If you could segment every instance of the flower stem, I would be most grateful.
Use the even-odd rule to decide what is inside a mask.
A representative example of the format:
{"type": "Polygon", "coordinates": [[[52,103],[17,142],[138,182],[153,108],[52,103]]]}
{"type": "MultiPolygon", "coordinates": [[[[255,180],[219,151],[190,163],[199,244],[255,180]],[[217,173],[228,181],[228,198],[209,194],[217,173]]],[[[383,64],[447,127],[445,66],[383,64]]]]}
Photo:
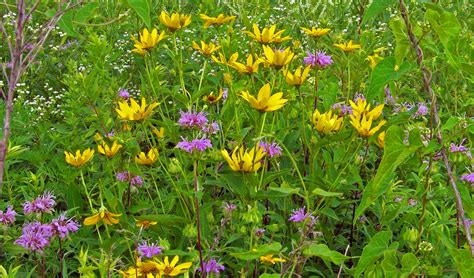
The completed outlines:
{"type": "Polygon", "coordinates": [[[81,170],[80,172],[82,184],[83,184],[84,189],[87,199],[88,199],[91,211],[93,211],[93,207],[91,199],[89,194],[87,188],[84,178],[83,171],[81,170]]]}
{"type": "Polygon", "coordinates": [[[202,254],[201,235],[200,223],[199,206],[198,191],[199,193],[198,176],[198,162],[196,159],[194,162],[194,180],[195,200],[196,217],[198,244],[197,242],[197,244],[199,252],[200,260],[201,273],[201,277],[204,278],[203,256],[202,254]]]}

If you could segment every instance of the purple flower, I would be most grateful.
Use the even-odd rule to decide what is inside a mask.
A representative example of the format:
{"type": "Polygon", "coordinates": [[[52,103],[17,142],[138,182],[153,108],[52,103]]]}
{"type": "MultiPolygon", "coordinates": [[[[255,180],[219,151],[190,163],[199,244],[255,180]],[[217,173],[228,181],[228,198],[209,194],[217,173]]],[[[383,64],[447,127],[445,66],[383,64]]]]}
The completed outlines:
{"type": "Polygon", "coordinates": [[[57,218],[52,220],[51,225],[52,235],[57,235],[61,238],[63,238],[67,237],[69,233],[74,233],[78,230],[80,225],[76,221],[71,218],[67,219],[63,213],[62,215],[61,215],[57,218]]]}
{"type": "Polygon", "coordinates": [[[413,116],[415,118],[419,118],[421,116],[426,116],[424,115],[428,114],[429,110],[427,106],[423,103],[418,103],[418,109],[413,116]]]}
{"type": "Polygon", "coordinates": [[[309,56],[304,57],[303,61],[305,65],[308,65],[315,66],[316,62],[316,56],[314,55],[309,51],[307,51],[307,55],[309,56]]]}
{"type": "Polygon", "coordinates": [[[220,127],[218,123],[214,121],[215,122],[213,122],[209,124],[203,125],[201,129],[203,132],[213,134],[217,134],[217,133],[220,129],[220,127]]]}
{"type": "Polygon", "coordinates": [[[332,64],[333,63],[332,58],[330,55],[325,55],[327,54],[323,51],[317,51],[315,55],[314,56],[311,52],[307,51],[308,56],[306,56],[303,60],[304,64],[314,66],[312,67],[317,66],[320,68],[324,68],[332,64]]]}
{"type": "Polygon", "coordinates": [[[331,106],[332,111],[333,110],[334,110],[340,109],[340,116],[351,115],[352,113],[352,107],[349,105],[348,105],[341,103],[336,103],[331,106]]]}
{"type": "Polygon", "coordinates": [[[458,152],[463,153],[470,159],[472,159],[472,156],[470,152],[470,149],[464,146],[463,145],[466,139],[467,138],[464,138],[459,145],[457,145],[453,143],[450,144],[450,148],[449,149],[451,153],[456,153],[458,152]]]}
{"type": "Polygon", "coordinates": [[[228,95],[228,89],[226,88],[223,89],[222,99],[225,100],[227,99],[228,95]]]}
{"type": "Polygon", "coordinates": [[[391,94],[390,88],[388,86],[386,87],[385,88],[385,104],[392,105],[396,104],[395,103],[395,100],[391,94]]]}
{"type": "Polygon", "coordinates": [[[120,89],[118,93],[118,97],[124,99],[124,100],[128,100],[130,97],[130,95],[127,89],[120,89]]]}
{"type": "Polygon", "coordinates": [[[24,213],[26,214],[39,213],[45,212],[43,213],[51,213],[56,203],[54,199],[55,199],[55,197],[51,192],[47,192],[37,198],[31,202],[28,201],[24,203],[23,208],[24,206],[24,213]]]}
{"type": "MultiPolygon", "coordinates": [[[[474,186],[474,172],[472,173],[462,175],[460,179],[465,181],[471,183],[471,186],[474,186]]],[[[1,213],[0,215],[1,216],[1,213]]],[[[0,218],[1,220],[1,217],[0,218]]]]}
{"type": "Polygon", "coordinates": [[[358,103],[359,99],[362,101],[365,101],[366,99],[366,98],[363,94],[357,93],[356,93],[354,97],[354,102],[357,103],[358,103]]]}
{"type": "Polygon", "coordinates": [[[155,243],[148,244],[147,242],[143,242],[142,244],[138,245],[137,249],[141,259],[143,257],[151,258],[156,255],[161,254],[163,246],[162,248],[160,245],[159,247],[157,241],[155,245],[155,243]]]}
{"type": "Polygon", "coordinates": [[[261,141],[259,144],[260,147],[263,148],[265,153],[271,158],[275,156],[280,156],[282,153],[282,148],[275,142],[270,143],[261,141]]]}
{"type": "Polygon", "coordinates": [[[182,137],[182,141],[177,144],[176,147],[185,151],[189,153],[191,153],[195,150],[201,152],[207,149],[208,148],[212,148],[212,144],[210,140],[206,138],[197,139],[199,138],[194,139],[190,142],[186,139],[182,137]]]}
{"type": "Polygon", "coordinates": [[[222,209],[223,207],[225,213],[227,214],[231,214],[233,210],[234,210],[238,207],[234,204],[225,202],[224,203],[222,206],[222,209]]]}
{"type": "Polygon", "coordinates": [[[50,245],[50,239],[53,234],[51,225],[43,224],[37,221],[35,222],[24,225],[22,230],[22,234],[15,242],[15,243],[33,252],[37,251],[42,252],[46,246],[50,245]]]}
{"type": "Polygon", "coordinates": [[[191,111],[187,112],[180,111],[181,118],[177,121],[182,127],[191,128],[195,127],[202,128],[205,124],[209,123],[205,113],[203,112],[195,112],[191,111]]]}
{"type": "Polygon", "coordinates": [[[3,225],[13,224],[15,220],[15,216],[17,213],[13,210],[12,206],[8,206],[5,212],[1,211],[0,212],[0,223],[5,224],[3,225]]]}
{"type": "Polygon", "coordinates": [[[417,205],[417,201],[411,198],[407,201],[409,205],[415,207],[417,205]]]}
{"type": "Polygon", "coordinates": [[[128,181],[130,176],[129,172],[128,171],[124,171],[122,172],[118,172],[116,175],[116,177],[119,181],[124,182],[128,181]]]}
{"type": "Polygon", "coordinates": [[[139,177],[138,175],[130,179],[130,185],[138,187],[141,187],[143,184],[143,180],[140,175],[139,177]]]}
{"type": "Polygon", "coordinates": [[[292,214],[289,219],[289,221],[296,222],[302,222],[308,219],[312,220],[311,221],[311,225],[312,225],[316,222],[316,218],[309,212],[305,212],[305,207],[303,207],[296,210],[292,210],[292,214]]]}
{"type": "MultiPolygon", "coordinates": [[[[211,259],[208,261],[203,263],[204,272],[208,273],[214,272],[215,274],[219,274],[220,271],[224,271],[225,267],[217,262],[215,259],[211,259]]],[[[202,270],[200,267],[197,271],[202,272],[202,270]]]]}
{"type": "Polygon", "coordinates": [[[111,132],[107,133],[106,137],[107,136],[109,138],[111,138],[115,136],[115,131],[112,130],[111,132]]]}
{"type": "Polygon", "coordinates": [[[265,229],[261,228],[260,228],[255,231],[255,235],[258,237],[262,237],[266,231],[265,229]]]}

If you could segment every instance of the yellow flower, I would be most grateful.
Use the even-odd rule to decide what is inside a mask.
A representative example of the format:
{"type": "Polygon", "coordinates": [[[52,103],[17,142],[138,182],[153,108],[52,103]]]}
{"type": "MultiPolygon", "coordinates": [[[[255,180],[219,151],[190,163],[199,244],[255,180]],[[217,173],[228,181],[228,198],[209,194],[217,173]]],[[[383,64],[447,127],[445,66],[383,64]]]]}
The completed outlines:
{"type": "Polygon", "coordinates": [[[136,226],[144,229],[148,228],[150,226],[155,225],[159,222],[147,220],[135,220],[136,222],[136,226]]]}
{"type": "Polygon", "coordinates": [[[117,144],[117,141],[114,141],[111,148],[104,142],[102,142],[102,144],[98,146],[98,152],[104,155],[109,158],[113,157],[122,147],[122,145],[121,144],[117,144]]]}
{"type": "Polygon", "coordinates": [[[132,39],[135,43],[134,46],[136,48],[131,51],[139,54],[143,56],[146,52],[146,51],[154,47],[162,40],[166,37],[165,33],[163,30],[159,35],[156,28],[153,29],[151,33],[149,33],[148,29],[144,28],[142,32],[139,33],[140,39],[136,39],[132,34],[132,39]]]}
{"type": "Polygon", "coordinates": [[[330,111],[322,114],[316,109],[313,113],[312,117],[312,121],[315,128],[318,132],[326,134],[332,132],[336,132],[341,128],[342,124],[343,118],[335,114],[333,116],[332,111],[330,111]]]}
{"type": "Polygon", "coordinates": [[[141,98],[141,106],[132,98],[130,98],[130,106],[126,100],[124,100],[119,102],[119,106],[116,110],[120,119],[132,121],[139,121],[147,118],[152,113],[154,108],[158,107],[158,103],[154,102],[147,107],[145,98],[141,98]]]}
{"type": "Polygon", "coordinates": [[[164,136],[165,129],[162,127],[158,130],[157,128],[153,127],[152,126],[152,130],[155,135],[159,138],[163,138],[164,136]]]}
{"type": "Polygon", "coordinates": [[[369,137],[375,134],[386,122],[385,120],[380,121],[378,125],[371,129],[373,120],[372,116],[367,118],[365,114],[361,117],[357,117],[353,115],[350,116],[351,121],[350,122],[353,126],[358,132],[360,136],[367,137],[369,137]]]}
{"type": "Polygon", "coordinates": [[[161,23],[165,25],[168,29],[170,32],[174,32],[189,25],[191,22],[191,15],[187,15],[176,13],[172,13],[171,17],[164,11],[162,11],[159,18],[161,23]]]}
{"type": "Polygon", "coordinates": [[[370,64],[370,68],[373,69],[374,69],[377,64],[384,59],[382,58],[384,57],[379,56],[378,54],[374,52],[374,54],[367,57],[367,61],[368,60],[370,64]]]}
{"type": "Polygon", "coordinates": [[[211,56],[212,60],[219,64],[230,65],[236,61],[238,57],[238,52],[234,53],[229,57],[229,59],[228,61],[222,53],[219,53],[219,58],[213,55],[211,56]]]}
{"type": "Polygon", "coordinates": [[[379,105],[374,108],[374,109],[370,110],[370,104],[367,104],[367,101],[363,99],[359,98],[357,101],[357,104],[350,100],[349,102],[350,102],[352,109],[352,115],[358,118],[365,114],[366,118],[373,118],[373,121],[377,119],[381,116],[383,108],[384,108],[384,104],[379,105]]]}
{"type": "Polygon", "coordinates": [[[380,133],[377,138],[377,142],[379,147],[383,149],[384,148],[385,140],[385,131],[384,131],[380,133]]]}
{"type": "Polygon", "coordinates": [[[87,226],[89,225],[93,225],[97,224],[101,219],[106,225],[117,224],[119,223],[119,219],[116,217],[119,217],[123,214],[117,214],[109,212],[105,207],[101,207],[98,213],[85,219],[84,220],[83,224],[87,226]]]}
{"type": "Polygon", "coordinates": [[[230,168],[234,171],[243,172],[255,172],[259,170],[261,166],[261,161],[265,155],[265,151],[262,147],[254,146],[251,150],[246,150],[242,147],[236,147],[233,151],[231,155],[225,150],[221,150],[221,154],[228,163],[230,168]]]}
{"type": "Polygon", "coordinates": [[[359,44],[353,44],[353,42],[351,39],[348,43],[336,44],[333,45],[340,49],[344,51],[345,52],[351,52],[357,49],[360,49],[361,47],[361,45],[359,44]]]}
{"type": "Polygon", "coordinates": [[[151,148],[146,155],[145,152],[140,152],[135,159],[136,162],[141,165],[150,165],[157,161],[158,155],[158,149],[156,148],[151,148]]]}
{"type": "Polygon", "coordinates": [[[206,44],[204,41],[201,41],[201,46],[200,46],[194,41],[193,40],[192,45],[195,50],[197,50],[206,56],[209,56],[214,52],[221,48],[221,46],[217,46],[213,43],[206,44]]]}
{"type": "Polygon", "coordinates": [[[219,89],[219,93],[216,97],[214,94],[214,92],[210,92],[210,94],[203,97],[203,100],[212,104],[216,103],[220,100],[222,99],[223,95],[223,89],[221,88],[219,89]]]}
{"type": "Polygon", "coordinates": [[[77,150],[75,155],[66,151],[64,151],[65,157],[66,162],[71,165],[77,168],[81,167],[82,166],[86,163],[93,157],[94,151],[89,148],[88,148],[81,154],[81,150],[77,150]]]}
{"type": "Polygon", "coordinates": [[[252,54],[249,54],[247,58],[246,63],[245,65],[239,62],[235,61],[231,63],[229,63],[229,66],[237,70],[239,73],[244,74],[250,74],[258,72],[259,64],[262,62],[258,59],[254,59],[252,54]]]}
{"type": "Polygon", "coordinates": [[[262,256],[260,258],[261,263],[265,264],[266,265],[273,265],[279,262],[286,262],[286,260],[285,259],[277,258],[273,258],[273,254],[268,254],[270,255],[262,256]]]}
{"type": "Polygon", "coordinates": [[[232,75],[228,73],[224,73],[223,76],[224,83],[229,85],[232,84],[232,75]]]}
{"type": "Polygon", "coordinates": [[[269,112],[277,110],[284,106],[288,99],[283,99],[283,93],[281,92],[271,95],[271,91],[269,82],[260,88],[257,98],[251,95],[246,91],[241,92],[240,96],[248,102],[254,108],[262,112],[269,112]]]}
{"type": "Polygon", "coordinates": [[[306,28],[302,27],[300,27],[305,33],[313,37],[317,38],[321,36],[325,35],[331,30],[327,28],[319,28],[311,27],[311,29],[306,28]]]}
{"type": "Polygon", "coordinates": [[[263,44],[263,48],[265,57],[261,58],[261,61],[267,66],[272,66],[278,69],[279,69],[289,64],[294,57],[295,55],[291,50],[289,47],[284,50],[277,50],[279,49],[274,50],[270,47],[263,44]]]}
{"type": "Polygon", "coordinates": [[[283,73],[285,77],[286,82],[290,85],[299,86],[303,85],[302,84],[306,79],[308,75],[311,68],[309,64],[302,72],[302,66],[298,67],[294,74],[293,74],[287,69],[283,71],[283,73]]]}
{"type": "Polygon", "coordinates": [[[200,18],[204,21],[205,21],[204,26],[204,28],[207,28],[212,25],[221,25],[229,22],[235,19],[237,17],[235,16],[223,16],[225,15],[221,13],[216,17],[211,17],[204,14],[200,14],[200,18]]]}
{"type": "Polygon", "coordinates": [[[160,276],[161,275],[170,276],[177,276],[184,273],[188,271],[188,269],[192,266],[192,262],[188,262],[177,265],[177,264],[179,260],[179,256],[176,255],[171,262],[170,264],[168,257],[168,256],[165,257],[163,262],[159,261],[157,262],[160,276]]]}
{"type": "Polygon", "coordinates": [[[125,278],[149,277],[161,277],[159,267],[160,265],[156,262],[150,260],[143,262],[142,262],[140,258],[137,258],[136,264],[125,271],[120,270],[119,273],[125,278]]]}
{"type": "Polygon", "coordinates": [[[253,24],[253,33],[249,31],[243,31],[251,37],[258,42],[262,44],[276,43],[280,43],[291,39],[291,37],[287,36],[282,38],[281,36],[285,29],[279,31],[275,33],[276,27],[276,25],[272,25],[269,29],[265,27],[260,33],[259,27],[255,24],[253,24]]]}

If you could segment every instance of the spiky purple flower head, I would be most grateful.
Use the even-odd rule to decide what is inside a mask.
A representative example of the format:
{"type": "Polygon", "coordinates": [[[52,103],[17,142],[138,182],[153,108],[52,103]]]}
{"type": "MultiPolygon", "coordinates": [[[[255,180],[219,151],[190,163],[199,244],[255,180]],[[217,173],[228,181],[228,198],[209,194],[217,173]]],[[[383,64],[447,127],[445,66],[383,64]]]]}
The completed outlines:
{"type": "Polygon", "coordinates": [[[8,206],[5,212],[4,212],[0,210],[0,223],[5,224],[3,225],[13,224],[15,220],[15,216],[17,213],[13,210],[12,206],[8,206]]]}
{"type": "Polygon", "coordinates": [[[295,210],[292,210],[292,215],[290,216],[289,221],[296,222],[302,222],[308,219],[312,220],[311,221],[311,225],[312,225],[316,222],[316,218],[310,213],[312,212],[305,212],[305,207],[300,208],[295,210]]]}
{"type": "Polygon", "coordinates": [[[15,242],[15,244],[19,245],[33,252],[43,252],[44,248],[50,244],[50,239],[53,234],[51,225],[46,224],[42,224],[37,221],[24,225],[22,230],[22,234],[15,242]]]}
{"type": "Polygon", "coordinates": [[[66,237],[71,233],[76,233],[80,226],[81,225],[72,218],[68,218],[63,214],[57,218],[52,220],[51,225],[52,234],[57,235],[61,238],[65,238],[66,237]]]}
{"type": "Polygon", "coordinates": [[[413,116],[415,118],[419,118],[419,117],[427,115],[429,112],[429,108],[423,102],[419,102],[418,105],[418,109],[413,116]]]}
{"type": "Polygon", "coordinates": [[[220,127],[218,123],[214,121],[211,123],[209,123],[202,126],[201,130],[206,133],[211,134],[217,134],[217,133],[220,129],[220,127]]]}
{"type": "Polygon", "coordinates": [[[325,68],[333,63],[332,58],[330,55],[325,55],[327,54],[323,51],[317,51],[316,54],[313,54],[309,51],[307,51],[307,56],[303,60],[304,64],[313,66],[314,67],[316,66],[320,68],[325,68]]]}
{"type": "Polygon", "coordinates": [[[188,141],[188,140],[182,137],[182,141],[179,142],[176,146],[176,147],[185,151],[189,153],[191,153],[194,151],[202,152],[206,150],[208,148],[212,148],[212,144],[210,140],[206,138],[205,137],[200,139],[198,138],[193,139],[192,141],[188,141]]]}
{"type": "Polygon", "coordinates": [[[124,88],[120,89],[118,93],[118,97],[124,100],[128,100],[130,97],[130,95],[127,89],[122,89],[124,88]]]}
{"type": "Polygon", "coordinates": [[[462,175],[460,179],[465,181],[471,183],[471,186],[474,186],[474,172],[471,173],[462,175]]]}
{"type": "Polygon", "coordinates": [[[130,173],[128,171],[124,171],[122,172],[118,172],[116,175],[116,177],[119,181],[124,182],[128,181],[130,177],[130,173]]]}
{"type": "Polygon", "coordinates": [[[270,142],[272,143],[261,141],[259,144],[260,147],[263,148],[265,153],[271,158],[275,156],[280,156],[282,153],[282,148],[275,142],[270,142]]]}
{"type": "Polygon", "coordinates": [[[55,200],[56,197],[50,192],[46,192],[42,195],[37,197],[37,198],[30,202],[29,201],[25,202],[23,206],[25,215],[26,214],[39,213],[51,213],[56,203],[55,200]]]}
{"type": "Polygon", "coordinates": [[[148,244],[148,242],[143,242],[142,244],[138,245],[137,250],[139,254],[140,258],[147,257],[147,258],[151,258],[154,256],[161,254],[163,247],[159,246],[158,243],[159,242],[148,244]]]}
{"type": "Polygon", "coordinates": [[[209,123],[205,113],[203,112],[187,111],[189,112],[180,111],[180,115],[181,115],[180,119],[178,120],[178,124],[183,127],[190,128],[196,127],[198,128],[202,128],[205,124],[209,123]]]}
{"type": "Polygon", "coordinates": [[[132,177],[130,180],[130,185],[138,187],[141,187],[143,184],[143,180],[141,176],[135,175],[137,176],[132,177]]]}
{"type": "MultiPolygon", "coordinates": [[[[208,262],[204,261],[203,264],[204,272],[205,272],[209,274],[213,272],[214,273],[217,275],[220,272],[225,270],[225,267],[217,262],[215,259],[210,259],[208,262]]],[[[203,271],[200,267],[198,270],[199,272],[203,272],[203,271]]]]}

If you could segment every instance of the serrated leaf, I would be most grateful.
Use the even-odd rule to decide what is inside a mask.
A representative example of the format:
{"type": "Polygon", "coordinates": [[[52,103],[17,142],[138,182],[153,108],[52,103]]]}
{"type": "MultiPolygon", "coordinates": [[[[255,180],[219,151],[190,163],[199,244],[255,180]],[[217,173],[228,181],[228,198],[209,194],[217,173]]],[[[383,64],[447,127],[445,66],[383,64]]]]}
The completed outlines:
{"type": "Polygon", "coordinates": [[[326,261],[329,261],[337,265],[340,265],[345,260],[350,258],[336,251],[329,249],[329,247],[325,244],[318,244],[314,243],[309,246],[303,250],[303,254],[310,257],[314,256],[319,257],[326,261]]]}
{"type": "Polygon", "coordinates": [[[474,259],[472,256],[471,252],[469,250],[461,249],[450,248],[450,253],[454,260],[456,268],[462,278],[469,278],[474,277],[474,259]]]}
{"type": "Polygon", "coordinates": [[[148,0],[128,0],[128,4],[137,14],[143,21],[148,28],[151,29],[152,27],[151,23],[150,10],[150,4],[148,0]]]}

